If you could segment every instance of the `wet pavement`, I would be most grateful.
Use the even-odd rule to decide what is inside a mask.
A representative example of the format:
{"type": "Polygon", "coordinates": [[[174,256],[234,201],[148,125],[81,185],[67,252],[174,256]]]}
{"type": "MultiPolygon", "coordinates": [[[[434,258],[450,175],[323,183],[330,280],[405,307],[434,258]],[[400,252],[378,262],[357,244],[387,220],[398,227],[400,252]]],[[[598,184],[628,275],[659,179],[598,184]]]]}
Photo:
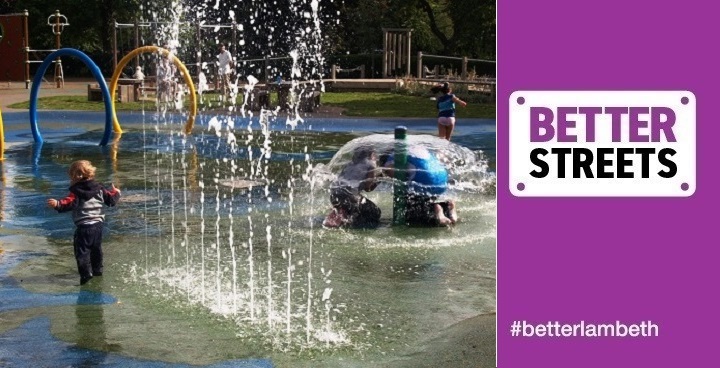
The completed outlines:
{"type": "MultiPolygon", "coordinates": [[[[29,280],[13,276],[13,270],[27,261],[48,255],[41,252],[30,252],[6,244],[7,236],[13,232],[6,229],[0,233],[0,367],[256,367],[295,366],[260,358],[217,360],[209,365],[192,365],[178,361],[178,355],[171,350],[166,352],[166,359],[145,359],[128,356],[122,346],[110,340],[104,341],[102,331],[98,332],[104,322],[96,323],[98,318],[102,319],[103,311],[121,306],[121,302],[110,292],[106,292],[99,286],[98,279],[82,287],[78,285],[79,278],[74,275],[53,279],[53,275],[34,274],[29,280]],[[88,333],[87,341],[60,338],[56,332],[57,315],[73,310],[69,318],[74,318],[82,333],[88,333]],[[39,291],[32,284],[63,284],[62,292],[39,291]]],[[[429,341],[422,345],[425,349],[403,354],[395,361],[380,366],[387,367],[495,367],[495,317],[494,313],[472,318],[452,326],[444,331],[439,338],[429,341]]],[[[17,115],[27,110],[10,109],[9,105],[28,100],[29,92],[21,82],[0,85],[0,106],[4,115],[8,114],[11,127],[5,134],[14,134],[14,125],[24,128],[25,120],[17,115]]],[[[87,86],[92,80],[66,81],[65,88],[57,89],[50,83],[42,87],[40,96],[63,95],[85,95],[87,86]]],[[[192,343],[196,335],[192,330],[180,328],[174,333],[178,339],[192,343]]],[[[148,333],[151,327],[139,325],[133,333],[139,334],[148,333]]],[[[398,119],[388,120],[388,126],[396,124],[398,119]]],[[[22,140],[32,139],[23,135],[22,140]]],[[[358,364],[342,366],[362,366],[358,364]]]]}

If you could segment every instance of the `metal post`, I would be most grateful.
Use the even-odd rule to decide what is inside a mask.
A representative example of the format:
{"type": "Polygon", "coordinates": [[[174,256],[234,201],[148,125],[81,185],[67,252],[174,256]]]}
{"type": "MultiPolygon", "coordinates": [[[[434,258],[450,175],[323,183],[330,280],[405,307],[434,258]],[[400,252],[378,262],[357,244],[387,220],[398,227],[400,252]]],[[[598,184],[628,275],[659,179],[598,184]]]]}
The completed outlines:
{"type": "Polygon", "coordinates": [[[382,74],[382,78],[386,78],[388,74],[388,52],[389,54],[388,45],[388,34],[387,30],[383,30],[383,59],[382,66],[383,64],[382,74]]]}
{"type": "Polygon", "coordinates": [[[467,78],[467,73],[468,57],[466,56],[464,56],[462,60],[462,64],[461,77],[462,80],[466,80],[467,78]]]}
{"type": "Polygon", "coordinates": [[[113,18],[112,23],[113,21],[113,46],[112,44],[113,50],[113,72],[117,67],[118,60],[117,59],[118,55],[117,34],[117,24],[116,19],[113,18]]]}
{"type": "Polygon", "coordinates": [[[237,53],[237,24],[235,19],[233,19],[232,26],[232,52],[233,57],[236,57],[237,53]]]}
{"type": "Polygon", "coordinates": [[[237,24],[235,19],[233,19],[232,26],[232,50],[231,57],[229,65],[230,66],[232,71],[235,72],[237,71],[237,65],[236,61],[238,57],[237,40],[237,24]]]}
{"type": "Polygon", "coordinates": [[[270,71],[270,64],[269,57],[267,56],[265,56],[265,79],[265,83],[270,83],[271,80],[269,75],[270,71]]]}
{"type": "Polygon", "coordinates": [[[202,70],[202,44],[201,27],[200,23],[197,23],[196,26],[197,48],[196,54],[197,74],[199,79],[199,76],[201,72],[205,73],[202,70]]]}
{"type": "MultiPolygon", "coordinates": [[[[56,49],[58,51],[61,47],[60,36],[61,32],[60,23],[60,14],[59,10],[56,10],[55,17],[55,24],[54,28],[56,49]]],[[[55,70],[55,74],[56,88],[61,88],[61,82],[62,66],[60,57],[56,58],[55,70]]]]}
{"type": "Polygon", "coordinates": [[[398,32],[396,38],[397,38],[396,47],[396,55],[397,53],[396,64],[397,76],[402,77],[402,69],[404,65],[404,34],[398,32]]]}
{"type": "MultiPolygon", "coordinates": [[[[139,24],[137,18],[135,18],[134,25],[135,50],[136,48],[137,50],[140,46],[140,29],[139,24]]],[[[138,66],[140,66],[140,61],[139,56],[137,56],[134,61],[134,69],[137,69],[138,66]]]]}
{"type": "Polygon", "coordinates": [[[397,70],[397,76],[402,77],[402,69],[404,65],[404,33],[398,32],[396,36],[397,41],[396,44],[396,56],[397,54],[395,70],[397,70]]]}
{"type": "Polygon", "coordinates": [[[28,22],[29,12],[25,8],[23,15],[23,25],[24,29],[23,44],[25,52],[25,84],[27,90],[29,88],[30,80],[29,55],[29,37],[28,22]]]}
{"type": "Polygon", "coordinates": [[[422,66],[422,52],[420,51],[418,51],[417,55],[417,59],[416,63],[417,63],[416,67],[417,73],[417,78],[424,78],[422,66]]]}
{"type": "Polygon", "coordinates": [[[393,172],[394,179],[393,188],[393,225],[402,225],[406,223],[405,218],[406,211],[407,191],[407,144],[406,140],[407,130],[406,126],[397,126],[394,131],[395,141],[393,172]]]}
{"type": "Polygon", "coordinates": [[[390,48],[391,50],[389,70],[390,75],[395,76],[397,56],[397,35],[395,32],[391,32],[390,35],[390,48]]]}
{"type": "Polygon", "coordinates": [[[407,51],[406,55],[407,59],[406,73],[409,78],[411,75],[411,31],[408,31],[407,34],[407,42],[406,40],[407,51]]]}

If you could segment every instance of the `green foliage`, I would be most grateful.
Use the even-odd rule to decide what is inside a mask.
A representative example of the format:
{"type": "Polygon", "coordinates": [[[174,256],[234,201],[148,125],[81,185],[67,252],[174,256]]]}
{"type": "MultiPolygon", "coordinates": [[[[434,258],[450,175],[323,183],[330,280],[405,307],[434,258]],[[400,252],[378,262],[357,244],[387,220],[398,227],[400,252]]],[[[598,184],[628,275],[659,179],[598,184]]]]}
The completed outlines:
{"type": "MultiPolygon", "coordinates": [[[[495,0],[335,0],[320,2],[319,11],[322,33],[322,51],[328,67],[343,55],[354,54],[368,55],[365,62],[348,61],[349,67],[365,64],[368,71],[377,60],[369,55],[379,55],[383,48],[383,28],[412,28],[412,54],[421,51],[427,54],[436,54],[494,60],[496,45],[495,0]]],[[[0,1],[0,13],[17,13],[27,9],[29,14],[30,45],[32,49],[55,49],[55,38],[46,20],[57,10],[67,17],[69,25],[64,28],[61,38],[62,46],[80,49],[91,57],[107,75],[112,74],[112,54],[113,22],[131,23],[135,20],[170,20],[177,16],[177,9],[171,9],[167,0],[152,1],[144,0],[25,0],[21,1],[0,1]]],[[[270,6],[266,2],[230,1],[184,0],[185,10],[183,21],[215,24],[232,22],[231,13],[243,29],[238,36],[246,42],[235,50],[239,58],[251,58],[267,56],[287,56],[300,30],[313,27],[312,20],[297,14],[292,9],[298,3],[288,0],[274,0],[270,6]]],[[[193,27],[181,30],[185,54],[181,54],[184,59],[194,61],[196,52],[200,52],[204,61],[212,60],[217,42],[229,42],[231,36],[228,29],[204,32],[203,48],[196,45],[193,27]]],[[[88,70],[77,60],[63,60],[66,76],[89,76],[88,70]]],[[[118,30],[118,41],[125,52],[134,47],[131,29],[118,30]]],[[[162,42],[157,34],[159,27],[143,30],[143,44],[162,42]]],[[[48,53],[37,53],[31,57],[40,61],[48,53]]],[[[316,50],[307,50],[311,54],[316,50]]]]}
{"type": "Polygon", "coordinates": [[[495,0],[346,0],[341,3],[338,15],[329,13],[323,31],[326,41],[325,51],[331,55],[348,54],[371,54],[383,50],[383,28],[412,28],[412,51],[422,51],[428,54],[440,54],[494,60],[496,45],[495,31],[496,27],[495,16],[496,4],[495,0]]]}
{"type": "Polygon", "coordinates": [[[450,2],[447,10],[453,20],[455,34],[462,37],[453,37],[452,45],[453,51],[457,54],[471,54],[475,57],[485,59],[495,59],[496,38],[495,31],[496,27],[495,10],[496,8],[494,0],[455,0],[450,2]]]}

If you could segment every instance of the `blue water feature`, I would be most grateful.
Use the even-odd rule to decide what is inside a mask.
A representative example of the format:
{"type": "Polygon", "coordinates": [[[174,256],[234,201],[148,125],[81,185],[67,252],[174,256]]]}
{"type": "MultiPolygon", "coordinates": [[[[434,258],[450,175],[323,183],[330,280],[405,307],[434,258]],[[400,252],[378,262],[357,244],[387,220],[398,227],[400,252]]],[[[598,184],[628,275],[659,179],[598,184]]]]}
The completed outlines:
{"type": "Polygon", "coordinates": [[[101,71],[91,58],[81,51],[76,49],[68,48],[64,48],[53,52],[45,58],[43,62],[35,73],[31,89],[30,96],[29,116],[31,129],[36,142],[42,143],[43,139],[38,128],[37,123],[38,119],[37,114],[37,102],[39,89],[45,72],[52,62],[62,56],[73,56],[79,58],[88,67],[100,86],[104,101],[105,109],[105,132],[99,145],[106,145],[109,140],[112,129],[112,105],[109,90],[101,71]]]}

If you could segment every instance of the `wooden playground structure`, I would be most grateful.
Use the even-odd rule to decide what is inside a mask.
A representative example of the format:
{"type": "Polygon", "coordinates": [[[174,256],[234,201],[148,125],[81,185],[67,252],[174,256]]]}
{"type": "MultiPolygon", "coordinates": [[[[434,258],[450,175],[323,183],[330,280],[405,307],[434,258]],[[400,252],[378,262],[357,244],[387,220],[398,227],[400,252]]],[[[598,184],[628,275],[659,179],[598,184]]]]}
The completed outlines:
{"type": "MultiPolygon", "coordinates": [[[[0,28],[4,29],[0,38],[0,55],[4,55],[0,60],[0,72],[5,72],[0,77],[7,81],[24,81],[27,90],[31,82],[30,69],[30,64],[42,63],[42,60],[31,59],[31,55],[37,55],[41,53],[52,53],[61,48],[61,35],[65,27],[69,25],[67,17],[57,10],[47,18],[47,25],[51,27],[55,42],[55,49],[46,50],[32,49],[29,44],[28,22],[29,14],[26,9],[23,13],[19,13],[0,15],[0,28]]],[[[54,61],[54,80],[57,88],[63,88],[64,78],[61,59],[59,58],[54,61]]]]}

